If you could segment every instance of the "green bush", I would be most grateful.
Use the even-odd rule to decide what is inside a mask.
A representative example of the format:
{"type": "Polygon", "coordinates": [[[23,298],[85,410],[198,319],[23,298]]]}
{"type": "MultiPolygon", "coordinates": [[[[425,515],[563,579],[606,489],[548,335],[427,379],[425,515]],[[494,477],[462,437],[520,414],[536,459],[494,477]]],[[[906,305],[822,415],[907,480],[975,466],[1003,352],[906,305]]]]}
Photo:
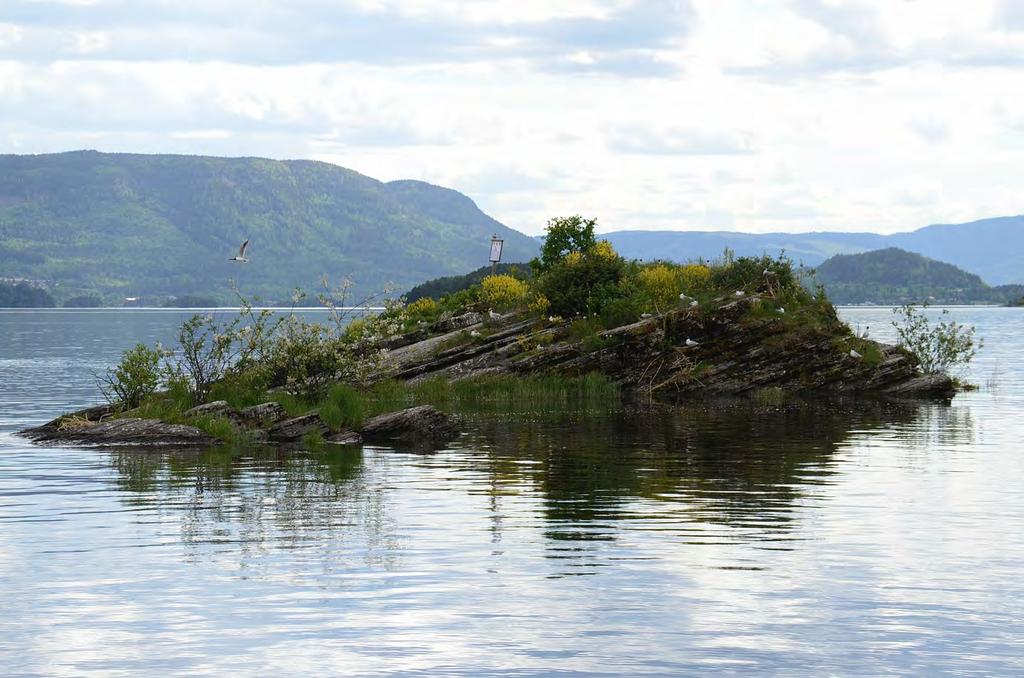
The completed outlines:
{"type": "Polygon", "coordinates": [[[160,350],[150,348],[141,343],[123,352],[121,360],[117,366],[107,370],[105,374],[97,377],[100,389],[106,399],[111,403],[119,403],[122,408],[131,409],[139,407],[145,398],[154,393],[161,383],[162,375],[160,363],[163,356],[160,350]]]}
{"type": "Polygon", "coordinates": [[[760,257],[727,258],[723,264],[711,268],[710,284],[712,288],[725,293],[738,290],[749,292],[764,291],[774,294],[794,289],[799,286],[798,282],[789,259],[782,255],[776,258],[764,255],[760,257]]]}
{"type": "Polygon", "coordinates": [[[549,311],[556,315],[569,317],[579,315],[600,314],[609,302],[622,296],[619,286],[627,264],[609,247],[596,246],[586,252],[573,254],[562,262],[552,266],[535,280],[537,291],[549,300],[549,311]]]}
{"type": "Polygon", "coordinates": [[[363,405],[363,399],[359,392],[346,384],[336,384],[330,388],[319,410],[320,415],[323,420],[332,430],[337,431],[347,427],[358,427],[362,421],[364,416],[363,405]]]}
{"type": "MultiPolygon", "coordinates": [[[[897,332],[899,344],[913,353],[918,359],[922,370],[927,373],[947,373],[954,367],[968,365],[982,345],[981,340],[975,340],[975,327],[965,326],[950,320],[944,320],[933,326],[922,310],[910,305],[905,305],[892,311],[897,318],[891,322],[897,332]]],[[[944,309],[941,314],[944,319],[949,313],[948,309],[944,309]]]]}
{"type": "Polygon", "coordinates": [[[609,300],[604,306],[601,313],[601,319],[603,327],[614,328],[629,324],[639,320],[643,312],[643,308],[639,299],[635,295],[609,300]]]}

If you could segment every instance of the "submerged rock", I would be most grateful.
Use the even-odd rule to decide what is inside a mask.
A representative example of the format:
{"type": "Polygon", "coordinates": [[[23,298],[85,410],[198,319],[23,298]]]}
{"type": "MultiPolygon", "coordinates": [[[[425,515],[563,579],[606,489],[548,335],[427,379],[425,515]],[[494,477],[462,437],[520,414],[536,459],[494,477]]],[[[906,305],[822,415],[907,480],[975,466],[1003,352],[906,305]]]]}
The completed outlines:
{"type": "Polygon", "coordinates": [[[363,437],[357,432],[350,430],[342,431],[325,438],[327,443],[337,445],[361,445],[363,442],[363,437]]]}
{"type": "Polygon", "coordinates": [[[443,444],[457,435],[458,431],[448,415],[431,406],[418,406],[391,413],[379,415],[366,421],[360,430],[361,435],[368,441],[387,442],[396,440],[418,444],[443,444]]]}
{"type": "Polygon", "coordinates": [[[42,426],[20,432],[26,437],[36,442],[47,442],[70,443],[105,447],[122,446],[149,446],[154,447],[187,446],[203,447],[217,443],[215,438],[192,426],[170,424],[154,419],[124,418],[93,422],[86,419],[75,419],[71,417],[62,417],[42,426]]]}

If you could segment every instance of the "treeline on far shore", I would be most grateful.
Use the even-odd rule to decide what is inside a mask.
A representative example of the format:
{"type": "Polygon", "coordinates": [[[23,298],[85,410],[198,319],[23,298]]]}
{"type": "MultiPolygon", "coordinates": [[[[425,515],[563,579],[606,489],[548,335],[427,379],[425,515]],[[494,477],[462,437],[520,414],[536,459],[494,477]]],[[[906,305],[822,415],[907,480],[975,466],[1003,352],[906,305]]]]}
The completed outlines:
{"type": "Polygon", "coordinates": [[[159,300],[128,298],[113,302],[94,294],[83,294],[72,296],[59,303],[52,293],[44,288],[26,281],[0,281],[0,308],[97,308],[143,306],[160,306],[168,308],[211,308],[221,306],[224,301],[216,297],[190,294],[159,300]]]}

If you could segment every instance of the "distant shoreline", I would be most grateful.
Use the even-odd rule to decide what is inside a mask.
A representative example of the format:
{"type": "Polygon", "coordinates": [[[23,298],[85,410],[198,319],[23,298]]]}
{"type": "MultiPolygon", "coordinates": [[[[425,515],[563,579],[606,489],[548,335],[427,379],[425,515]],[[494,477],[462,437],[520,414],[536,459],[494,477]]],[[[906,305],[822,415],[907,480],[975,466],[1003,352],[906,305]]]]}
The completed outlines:
{"type": "MultiPolygon", "coordinates": [[[[106,312],[113,311],[118,312],[137,311],[160,312],[170,312],[191,311],[195,312],[210,311],[225,311],[238,312],[242,308],[237,306],[209,307],[163,307],[142,306],[138,307],[81,307],[77,308],[53,307],[0,307],[0,312],[13,312],[34,311],[51,313],[56,312],[87,312],[106,312]]],[[[322,306],[306,307],[278,306],[252,306],[252,310],[319,312],[326,313],[330,310],[322,306]]],[[[384,307],[337,307],[337,310],[348,311],[370,311],[379,312],[385,310],[384,307]]]]}

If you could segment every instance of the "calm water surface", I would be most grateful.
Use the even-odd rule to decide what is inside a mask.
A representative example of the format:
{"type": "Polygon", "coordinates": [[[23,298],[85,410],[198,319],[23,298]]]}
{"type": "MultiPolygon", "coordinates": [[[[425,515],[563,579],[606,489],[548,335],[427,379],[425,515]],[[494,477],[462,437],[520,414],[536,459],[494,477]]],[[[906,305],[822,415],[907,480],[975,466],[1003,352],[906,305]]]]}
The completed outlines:
{"type": "MultiPolygon", "coordinates": [[[[987,342],[970,375],[983,390],[958,396],[950,405],[862,401],[839,406],[764,407],[687,405],[640,419],[618,412],[529,412],[471,419],[465,436],[433,456],[367,446],[361,453],[131,453],[30,446],[10,433],[99,399],[91,373],[115,362],[120,351],[138,341],[170,340],[182,311],[0,312],[0,673],[9,675],[280,674],[560,675],[567,674],[1024,675],[1024,309],[954,309],[955,319],[975,324],[987,342]]],[[[889,315],[885,309],[847,309],[846,319],[885,339],[889,315]]]]}

